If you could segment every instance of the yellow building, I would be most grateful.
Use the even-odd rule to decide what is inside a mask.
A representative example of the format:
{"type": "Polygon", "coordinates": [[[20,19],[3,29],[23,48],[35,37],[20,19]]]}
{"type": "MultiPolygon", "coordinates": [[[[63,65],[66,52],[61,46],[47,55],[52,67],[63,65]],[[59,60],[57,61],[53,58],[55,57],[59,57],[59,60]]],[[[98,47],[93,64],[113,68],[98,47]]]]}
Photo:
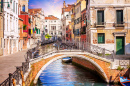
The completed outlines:
{"type": "Polygon", "coordinates": [[[89,0],[86,1],[88,2],[87,9],[87,15],[88,23],[87,32],[88,42],[92,43],[90,44],[98,45],[98,46],[112,51],[113,49],[115,53],[117,55],[125,55],[130,54],[130,20],[130,0],[121,1],[115,0],[96,0],[94,2],[89,0]]]}
{"type": "Polygon", "coordinates": [[[75,34],[75,41],[77,44],[77,46],[80,46],[80,44],[78,44],[80,41],[80,37],[81,23],[81,1],[77,0],[77,1],[75,5],[75,19],[74,23],[75,27],[75,32],[74,30],[75,34]]]}
{"type": "Polygon", "coordinates": [[[74,5],[71,9],[72,14],[71,15],[71,29],[72,27],[71,33],[72,37],[71,35],[73,41],[74,39],[74,29],[75,29],[74,25],[75,15],[74,17],[75,13],[75,7],[74,5]]]}

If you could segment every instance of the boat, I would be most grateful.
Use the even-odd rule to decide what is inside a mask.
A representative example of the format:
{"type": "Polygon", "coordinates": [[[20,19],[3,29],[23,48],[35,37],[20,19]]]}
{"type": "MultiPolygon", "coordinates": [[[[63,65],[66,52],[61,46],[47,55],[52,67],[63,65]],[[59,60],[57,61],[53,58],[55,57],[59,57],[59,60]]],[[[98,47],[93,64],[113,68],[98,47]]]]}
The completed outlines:
{"type": "Polygon", "coordinates": [[[71,63],[72,62],[72,58],[70,57],[65,57],[67,58],[63,58],[62,61],[63,62],[67,63],[71,63]]]}
{"type": "Polygon", "coordinates": [[[130,79],[128,79],[124,77],[120,77],[120,83],[124,86],[130,86],[130,79]]]}

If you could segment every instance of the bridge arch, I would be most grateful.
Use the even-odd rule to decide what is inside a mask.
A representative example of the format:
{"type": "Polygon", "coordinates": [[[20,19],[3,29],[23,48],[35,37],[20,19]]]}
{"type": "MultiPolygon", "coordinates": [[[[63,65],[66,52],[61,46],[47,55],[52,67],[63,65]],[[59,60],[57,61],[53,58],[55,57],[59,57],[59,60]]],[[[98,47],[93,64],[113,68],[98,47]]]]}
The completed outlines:
{"type": "Polygon", "coordinates": [[[99,68],[97,69],[101,72],[99,73],[103,75],[102,76],[106,82],[109,82],[108,78],[106,74],[102,68],[94,61],[92,59],[85,57],[87,56],[79,55],[62,55],[57,57],[56,57],[52,59],[43,66],[37,74],[35,78],[33,83],[36,84],[37,84],[38,79],[43,70],[45,70],[46,67],[53,62],[59,59],[61,59],[67,57],[71,57],[76,58],[83,59],[90,62],[91,63],[97,68],[99,68]]]}

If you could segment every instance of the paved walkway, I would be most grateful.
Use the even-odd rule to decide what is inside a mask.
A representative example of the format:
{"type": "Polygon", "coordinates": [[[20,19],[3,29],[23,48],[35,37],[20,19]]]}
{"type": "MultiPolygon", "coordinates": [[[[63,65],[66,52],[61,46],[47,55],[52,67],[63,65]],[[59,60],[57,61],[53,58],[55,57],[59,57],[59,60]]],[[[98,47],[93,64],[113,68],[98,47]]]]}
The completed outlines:
{"type": "MultiPolygon", "coordinates": [[[[17,65],[18,66],[22,66],[22,62],[25,62],[25,60],[24,56],[27,51],[28,50],[23,50],[23,51],[15,53],[16,54],[12,54],[8,56],[1,56],[0,59],[0,83],[1,83],[6,79],[7,79],[9,75],[7,74],[12,73],[16,70],[17,65]]],[[[36,46],[37,45],[33,45],[32,47],[31,45],[31,48],[36,46]]]]}

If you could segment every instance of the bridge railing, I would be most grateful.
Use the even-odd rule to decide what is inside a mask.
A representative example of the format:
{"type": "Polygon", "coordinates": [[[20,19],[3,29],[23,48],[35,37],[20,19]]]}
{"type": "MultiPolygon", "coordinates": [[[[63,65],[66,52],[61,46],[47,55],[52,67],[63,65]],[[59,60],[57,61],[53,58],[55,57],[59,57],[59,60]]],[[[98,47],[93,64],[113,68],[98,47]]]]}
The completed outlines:
{"type": "Polygon", "coordinates": [[[115,51],[111,51],[104,48],[98,47],[100,46],[89,44],[91,43],[83,42],[77,42],[73,43],[72,42],[68,43],[62,43],[60,46],[59,50],[71,50],[69,51],[75,50],[79,50],[88,52],[101,57],[108,59],[112,61],[114,61],[114,55],[115,57],[114,52],[115,51]]]}
{"type": "Polygon", "coordinates": [[[22,70],[24,75],[25,74],[29,68],[29,62],[24,62],[23,61],[22,66],[18,67],[17,66],[15,72],[11,73],[9,73],[9,77],[4,81],[0,84],[0,86],[12,86],[13,84],[13,78],[16,82],[16,84],[21,84],[19,83],[22,78],[21,76],[21,72],[22,70]]]}

